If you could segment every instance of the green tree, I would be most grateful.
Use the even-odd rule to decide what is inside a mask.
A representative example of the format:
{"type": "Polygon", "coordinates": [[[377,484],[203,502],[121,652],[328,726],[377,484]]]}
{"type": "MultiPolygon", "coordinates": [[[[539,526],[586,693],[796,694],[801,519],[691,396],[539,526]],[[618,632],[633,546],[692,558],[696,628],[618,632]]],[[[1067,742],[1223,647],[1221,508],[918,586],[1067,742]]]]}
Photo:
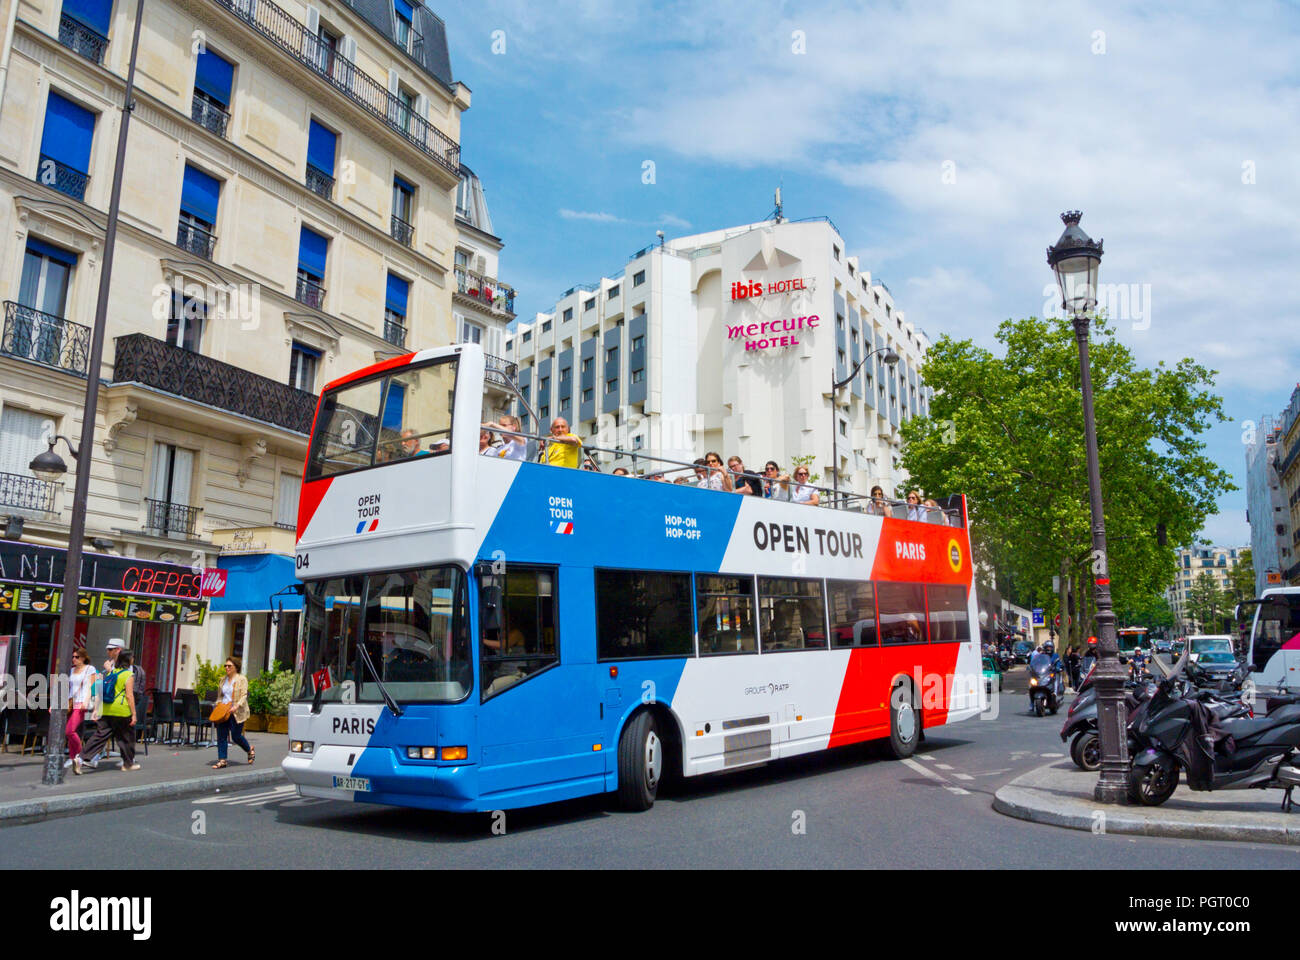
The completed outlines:
{"type": "Polygon", "coordinates": [[[1229,571],[1226,591],[1233,597],[1233,604],[1251,599],[1255,596],[1255,573],[1253,567],[1253,558],[1251,549],[1245,549],[1239,553],[1237,565],[1229,571]]]}
{"type": "Polygon", "coordinates": [[[1189,617],[1203,633],[1219,633],[1224,631],[1224,622],[1233,602],[1228,591],[1220,588],[1215,578],[1207,571],[1203,571],[1193,581],[1188,593],[1186,609],[1189,617]]]}
{"type": "MultiPolygon", "coordinates": [[[[1089,594],[1094,571],[1077,344],[1069,321],[1030,319],[1004,321],[997,333],[1002,357],[967,340],[942,337],[930,348],[922,373],[936,392],[928,417],[914,418],[903,426],[903,465],[916,485],[930,491],[967,493],[976,559],[1013,578],[1020,588],[1050,597],[1052,575],[1062,575],[1089,614],[1075,618],[1075,638],[1095,609],[1089,594]]],[[[1219,397],[1212,393],[1214,372],[1187,359],[1143,370],[1104,319],[1093,323],[1090,353],[1112,593],[1117,608],[1130,608],[1164,589],[1175,571],[1174,552],[1158,543],[1157,526],[1163,523],[1169,543],[1191,543],[1221,493],[1234,489],[1228,474],[1205,456],[1201,436],[1213,422],[1226,420],[1219,397]]]]}

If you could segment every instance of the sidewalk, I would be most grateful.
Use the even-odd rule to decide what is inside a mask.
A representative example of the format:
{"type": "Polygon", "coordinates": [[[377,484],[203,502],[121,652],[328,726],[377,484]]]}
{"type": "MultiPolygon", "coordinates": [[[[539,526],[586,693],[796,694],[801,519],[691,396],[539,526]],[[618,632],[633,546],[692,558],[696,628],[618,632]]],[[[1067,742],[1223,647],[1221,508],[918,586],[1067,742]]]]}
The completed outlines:
{"type": "Polygon", "coordinates": [[[1098,804],[1092,797],[1099,774],[1084,772],[1067,760],[1044,765],[1011,781],[996,792],[993,808],[1004,815],[1043,824],[1087,831],[1204,840],[1220,840],[1300,845],[1300,797],[1293,813],[1281,813],[1282,789],[1194,792],[1187,788],[1185,777],[1169,800],[1157,807],[1098,804]]]}
{"type": "Polygon", "coordinates": [[[18,756],[18,744],[10,745],[8,753],[0,753],[0,827],[179,798],[285,781],[280,765],[288,750],[287,735],[250,732],[246,736],[256,752],[256,762],[250,766],[242,749],[231,745],[228,752],[229,768],[215,771],[206,764],[216,761],[216,747],[198,747],[150,743],[147,757],[142,745],[137,745],[136,762],[142,766],[140,771],[122,772],[119,758],[102,758],[97,769],[86,767],[79,777],[68,767],[63,784],[53,787],[43,786],[44,754],[18,756]]]}

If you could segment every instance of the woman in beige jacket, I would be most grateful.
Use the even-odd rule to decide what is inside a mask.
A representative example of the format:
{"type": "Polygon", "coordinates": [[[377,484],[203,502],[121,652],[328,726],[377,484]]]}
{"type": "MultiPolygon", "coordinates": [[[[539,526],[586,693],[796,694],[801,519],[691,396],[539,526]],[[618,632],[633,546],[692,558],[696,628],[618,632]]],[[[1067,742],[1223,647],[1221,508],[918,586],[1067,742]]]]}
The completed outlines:
{"type": "Polygon", "coordinates": [[[228,741],[232,741],[246,751],[250,765],[255,759],[255,752],[243,734],[244,725],[249,716],[248,697],[248,681],[240,672],[242,664],[240,658],[232,656],[225,663],[225,678],[220,686],[219,704],[229,704],[233,707],[227,717],[216,724],[218,739],[218,760],[210,766],[219,769],[228,767],[227,757],[228,741]]]}

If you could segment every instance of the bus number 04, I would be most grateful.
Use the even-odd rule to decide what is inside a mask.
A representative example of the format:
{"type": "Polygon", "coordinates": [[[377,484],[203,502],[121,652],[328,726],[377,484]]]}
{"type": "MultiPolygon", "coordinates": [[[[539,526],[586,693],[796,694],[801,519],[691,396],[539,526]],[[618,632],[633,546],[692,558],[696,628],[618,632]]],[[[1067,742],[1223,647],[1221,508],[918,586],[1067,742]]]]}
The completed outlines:
{"type": "Polygon", "coordinates": [[[309,554],[305,553],[300,553],[295,555],[295,566],[297,570],[309,569],[309,554]]]}

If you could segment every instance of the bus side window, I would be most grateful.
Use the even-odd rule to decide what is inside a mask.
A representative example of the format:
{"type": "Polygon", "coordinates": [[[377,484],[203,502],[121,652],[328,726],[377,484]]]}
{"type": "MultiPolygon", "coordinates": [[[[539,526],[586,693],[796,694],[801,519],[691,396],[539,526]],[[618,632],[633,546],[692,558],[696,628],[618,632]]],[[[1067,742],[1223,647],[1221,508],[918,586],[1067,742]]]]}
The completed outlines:
{"type": "Polygon", "coordinates": [[[479,569],[480,581],[480,648],[482,700],[489,699],[557,662],[555,573],[553,569],[508,565],[503,573],[491,573],[491,566],[481,565],[479,569]]]}

